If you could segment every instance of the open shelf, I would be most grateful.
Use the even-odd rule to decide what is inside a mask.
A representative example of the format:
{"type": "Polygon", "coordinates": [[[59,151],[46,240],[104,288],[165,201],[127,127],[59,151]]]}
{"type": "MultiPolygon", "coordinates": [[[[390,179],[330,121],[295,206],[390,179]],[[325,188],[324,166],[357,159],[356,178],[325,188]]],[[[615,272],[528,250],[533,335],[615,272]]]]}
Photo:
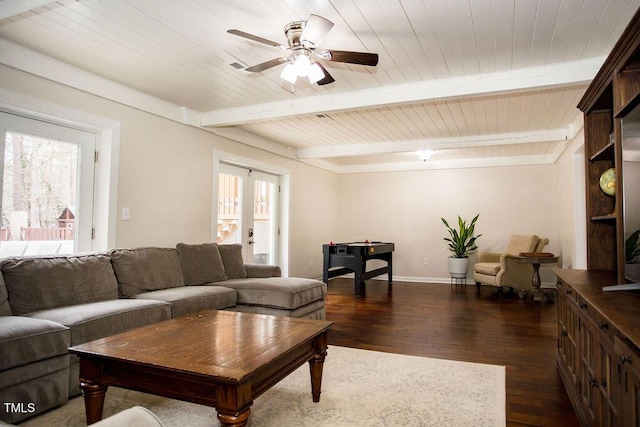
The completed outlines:
{"type": "Polygon", "coordinates": [[[592,162],[602,160],[610,160],[610,161],[614,159],[615,151],[615,141],[610,138],[610,142],[606,146],[595,153],[588,159],[592,162]]]}

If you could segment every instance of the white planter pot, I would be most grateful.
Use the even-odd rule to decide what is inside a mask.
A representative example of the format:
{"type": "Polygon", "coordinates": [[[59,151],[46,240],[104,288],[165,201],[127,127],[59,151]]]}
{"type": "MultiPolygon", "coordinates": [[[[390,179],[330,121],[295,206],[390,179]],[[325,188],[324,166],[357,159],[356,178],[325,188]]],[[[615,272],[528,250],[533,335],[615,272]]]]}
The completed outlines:
{"type": "Polygon", "coordinates": [[[468,269],[469,265],[469,258],[458,258],[450,257],[448,260],[449,271],[452,278],[463,278],[467,276],[468,269]]]}

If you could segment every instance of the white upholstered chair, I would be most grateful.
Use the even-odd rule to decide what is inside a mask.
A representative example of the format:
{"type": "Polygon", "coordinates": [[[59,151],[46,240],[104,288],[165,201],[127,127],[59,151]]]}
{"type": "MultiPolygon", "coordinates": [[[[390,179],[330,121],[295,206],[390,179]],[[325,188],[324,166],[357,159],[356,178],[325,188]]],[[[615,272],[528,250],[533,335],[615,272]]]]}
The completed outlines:
{"type": "Polygon", "coordinates": [[[514,260],[514,257],[518,256],[523,252],[541,252],[549,241],[547,238],[540,238],[535,235],[512,235],[508,244],[504,251],[501,253],[479,252],[477,256],[477,262],[474,266],[474,272],[473,276],[478,288],[484,283],[498,288],[498,292],[502,293],[504,287],[509,287],[511,292],[515,289],[522,291],[526,291],[531,290],[533,272],[531,264],[527,263],[519,263],[514,260]]]}

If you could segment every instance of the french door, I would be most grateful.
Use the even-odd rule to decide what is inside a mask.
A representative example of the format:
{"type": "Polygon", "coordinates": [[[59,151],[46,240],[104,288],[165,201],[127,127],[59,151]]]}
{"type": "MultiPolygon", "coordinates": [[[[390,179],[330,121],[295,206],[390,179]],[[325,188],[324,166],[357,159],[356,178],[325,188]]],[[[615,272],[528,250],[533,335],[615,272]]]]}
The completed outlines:
{"type": "Polygon", "coordinates": [[[240,243],[243,247],[243,258],[246,263],[267,264],[278,264],[277,254],[278,230],[278,209],[279,177],[274,175],[224,163],[220,163],[218,183],[217,243],[222,244],[240,243]]]}
{"type": "Polygon", "coordinates": [[[93,199],[96,137],[93,133],[18,115],[0,112],[0,190],[2,203],[0,209],[2,224],[0,239],[0,256],[71,253],[91,250],[93,219],[93,199]]]}

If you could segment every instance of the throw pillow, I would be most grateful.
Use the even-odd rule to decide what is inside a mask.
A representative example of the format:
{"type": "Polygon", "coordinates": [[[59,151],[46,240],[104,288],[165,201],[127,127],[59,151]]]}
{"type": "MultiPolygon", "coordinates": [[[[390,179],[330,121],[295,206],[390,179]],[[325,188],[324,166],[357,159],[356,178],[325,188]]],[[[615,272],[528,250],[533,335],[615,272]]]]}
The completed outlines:
{"type": "Polygon", "coordinates": [[[227,277],[219,249],[217,244],[213,243],[195,244],[189,244],[179,243],[176,248],[180,257],[184,279],[186,285],[200,285],[225,280],[227,277]]]}
{"type": "Polygon", "coordinates": [[[242,256],[242,244],[230,244],[228,245],[220,245],[219,248],[227,277],[230,279],[247,278],[247,273],[242,256]]]}

